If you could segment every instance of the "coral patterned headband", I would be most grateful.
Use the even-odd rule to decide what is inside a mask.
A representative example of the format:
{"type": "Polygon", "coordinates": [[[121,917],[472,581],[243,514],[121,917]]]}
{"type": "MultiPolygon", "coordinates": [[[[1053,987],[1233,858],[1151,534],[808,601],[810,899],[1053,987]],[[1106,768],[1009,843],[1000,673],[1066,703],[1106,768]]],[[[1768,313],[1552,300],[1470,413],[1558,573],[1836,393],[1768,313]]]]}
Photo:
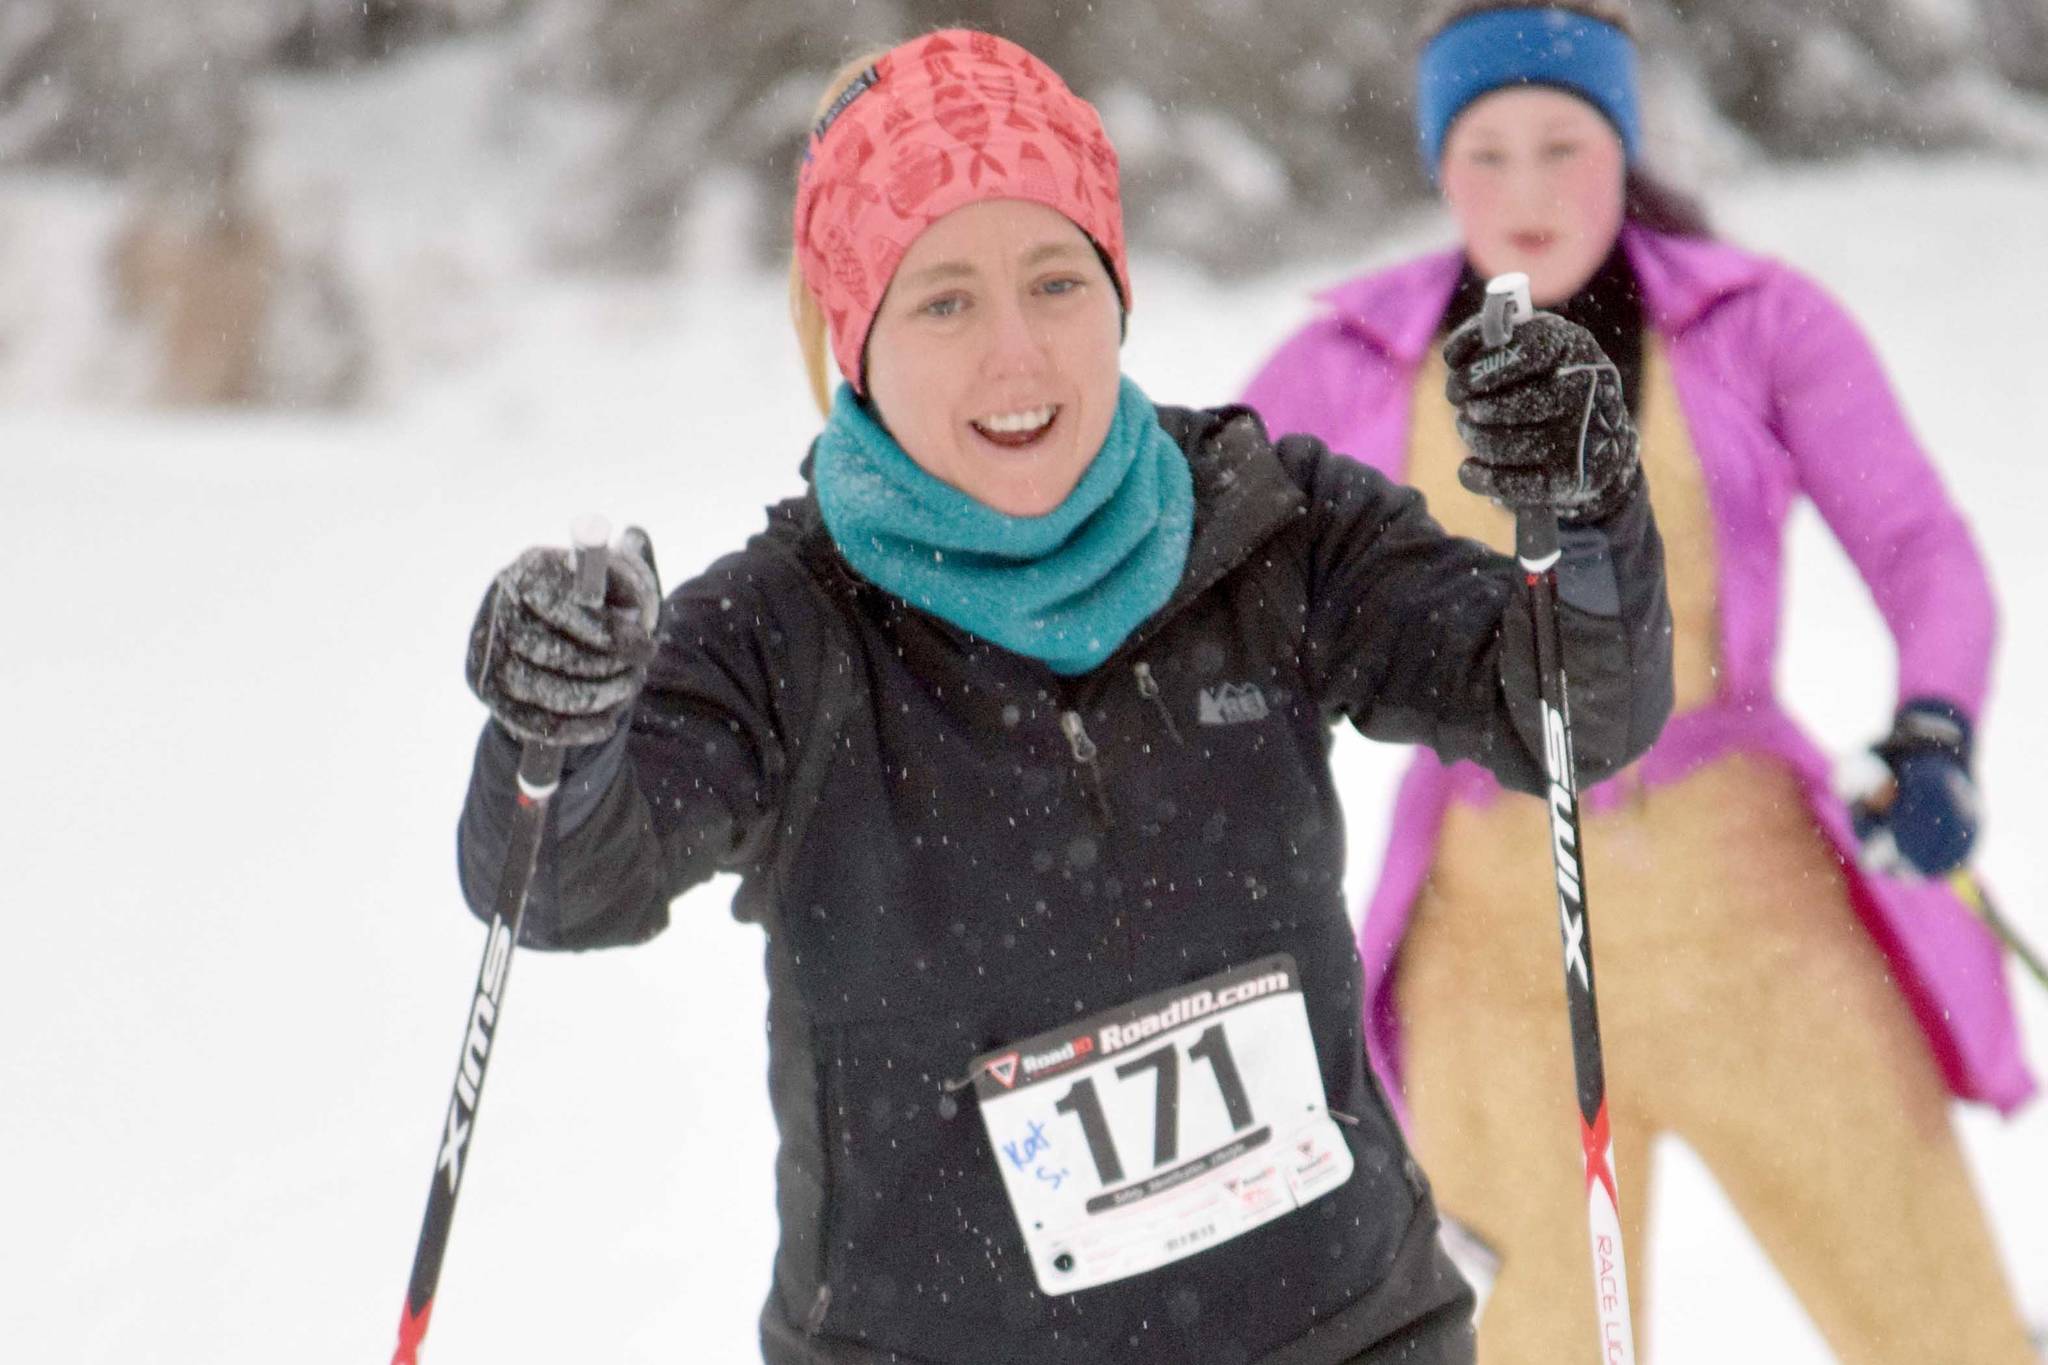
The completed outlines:
{"type": "Polygon", "coordinates": [[[838,368],[857,390],[863,390],[862,353],[870,327],[899,261],[924,228],[958,207],[981,200],[1016,199],[1040,203],[1065,215],[1090,237],[1111,264],[1125,308],[1130,304],[1117,160],[1097,113],[1033,55],[1008,40],[969,30],[944,30],[899,45],[856,78],[809,135],[798,181],[794,221],[796,250],[803,277],[826,315],[838,368]]]}

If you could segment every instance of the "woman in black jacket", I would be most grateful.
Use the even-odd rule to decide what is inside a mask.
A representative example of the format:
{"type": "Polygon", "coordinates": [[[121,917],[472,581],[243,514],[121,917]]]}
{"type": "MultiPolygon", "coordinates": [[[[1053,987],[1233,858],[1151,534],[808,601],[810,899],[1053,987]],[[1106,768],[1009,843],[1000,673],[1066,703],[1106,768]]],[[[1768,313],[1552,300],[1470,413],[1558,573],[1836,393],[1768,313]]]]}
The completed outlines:
{"type": "MultiPolygon", "coordinates": [[[[1129,297],[1114,156],[1093,111],[1027,52],[984,34],[949,30],[911,41],[836,81],[807,148],[796,201],[797,297],[821,394],[825,338],[845,378],[808,464],[810,491],[771,510],[767,529],[661,603],[642,539],[613,556],[604,608],[577,605],[566,553],[532,549],[498,577],[477,620],[468,674],[491,710],[460,831],[464,888],[482,912],[503,855],[521,740],[573,746],[524,924],[530,946],[578,949],[643,941],[665,926],[670,899],[720,869],[740,873],[739,911],[767,928],[781,1244],[761,1332],[768,1362],[1457,1362],[1471,1359],[1469,1291],[1439,1252],[1430,1194],[1364,1064],[1358,962],[1340,890],[1345,835],[1326,757],[1332,724],[1482,762],[1512,787],[1537,788],[1542,750],[1524,578],[1511,560],[1439,531],[1417,496],[1307,438],[1271,439],[1248,410],[1155,408],[1118,370],[1129,297]]],[[[1646,748],[1670,705],[1662,558],[1622,411],[1616,441],[1581,450],[1584,386],[1559,371],[1599,355],[1577,328],[1541,315],[1468,377],[1469,487],[1572,519],[1561,612],[1581,774],[1594,780],[1646,748]]]]}

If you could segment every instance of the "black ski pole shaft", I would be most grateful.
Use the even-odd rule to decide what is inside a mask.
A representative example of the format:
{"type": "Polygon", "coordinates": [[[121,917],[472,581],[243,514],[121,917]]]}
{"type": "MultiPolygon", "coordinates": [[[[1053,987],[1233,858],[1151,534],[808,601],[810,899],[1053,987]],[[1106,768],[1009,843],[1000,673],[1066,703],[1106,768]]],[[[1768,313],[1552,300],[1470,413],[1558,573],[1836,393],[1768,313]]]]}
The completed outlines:
{"type": "MultiPolygon", "coordinates": [[[[522,746],[508,845],[495,898],[412,1269],[392,1365],[415,1365],[427,1330],[483,1086],[501,1014],[510,963],[518,939],[550,805],[561,778],[564,750],[530,741],[522,746]]],[[[574,529],[577,597],[588,604],[602,603],[606,577],[608,528],[601,517],[579,519],[574,529]]]]}
{"type": "MultiPolygon", "coordinates": [[[[1561,555],[1558,521],[1552,513],[1523,511],[1516,515],[1516,555],[1526,576],[1536,647],[1553,862],[1583,1156],[1600,1359],[1608,1365],[1634,1365],[1634,1339],[1597,1008],[1575,760],[1571,742],[1568,684],[1561,648],[1557,606],[1557,565],[1561,555]]],[[[1482,339],[1490,349],[1509,343],[1515,323],[1533,312],[1527,276],[1513,272],[1490,281],[1482,313],[1482,339]]]]}

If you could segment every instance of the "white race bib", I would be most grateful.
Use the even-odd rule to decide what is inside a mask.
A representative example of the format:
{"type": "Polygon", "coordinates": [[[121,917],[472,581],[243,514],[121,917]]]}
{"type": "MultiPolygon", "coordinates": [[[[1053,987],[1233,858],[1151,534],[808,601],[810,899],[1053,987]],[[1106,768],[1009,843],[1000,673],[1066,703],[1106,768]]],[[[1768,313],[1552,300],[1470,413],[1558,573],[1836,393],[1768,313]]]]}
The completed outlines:
{"type": "Polygon", "coordinates": [[[974,1059],[973,1073],[980,1110],[1041,1291],[1057,1295],[1098,1286],[1170,1264],[1271,1221],[1344,1184],[1353,1170],[1350,1149],[1328,1112],[1296,965],[1291,956],[1277,955],[1095,1015],[974,1059]]]}

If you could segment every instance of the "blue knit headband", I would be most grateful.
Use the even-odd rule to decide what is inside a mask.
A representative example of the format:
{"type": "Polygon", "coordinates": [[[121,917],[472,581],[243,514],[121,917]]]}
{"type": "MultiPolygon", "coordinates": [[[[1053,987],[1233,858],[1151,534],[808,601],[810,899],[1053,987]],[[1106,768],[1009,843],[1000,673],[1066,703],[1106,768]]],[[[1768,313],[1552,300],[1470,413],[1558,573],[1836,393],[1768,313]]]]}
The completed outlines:
{"type": "Polygon", "coordinates": [[[1635,48],[1630,36],[1613,25],[1558,8],[1533,6],[1482,12],[1448,25],[1429,42],[1419,60],[1417,115],[1424,166],[1433,179],[1439,174],[1444,141],[1451,123],[1474,101],[1496,90],[1513,85],[1554,86],[1585,99],[1604,114],[1617,129],[1630,165],[1639,159],[1641,135],[1636,89],[1635,48]]]}

